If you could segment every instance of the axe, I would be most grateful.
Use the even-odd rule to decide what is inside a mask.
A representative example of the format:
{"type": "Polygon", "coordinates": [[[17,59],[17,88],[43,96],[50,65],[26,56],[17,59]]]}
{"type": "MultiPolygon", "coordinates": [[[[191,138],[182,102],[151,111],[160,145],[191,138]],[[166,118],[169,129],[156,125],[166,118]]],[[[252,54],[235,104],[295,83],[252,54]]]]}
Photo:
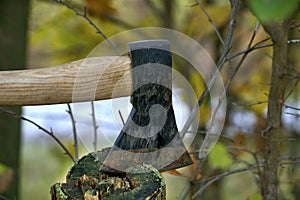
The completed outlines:
{"type": "Polygon", "coordinates": [[[178,131],[172,104],[172,56],[168,40],[147,40],[143,41],[133,42],[128,44],[132,66],[132,76],[133,92],[130,100],[133,107],[125,124],[114,144],[107,155],[100,170],[108,172],[123,172],[128,168],[140,164],[149,164],[161,171],[165,171],[180,168],[189,165],[193,163],[183,143],[178,131]]]}
{"type": "Polygon", "coordinates": [[[90,101],[112,98],[112,91],[115,91],[114,98],[127,96],[131,94],[131,101],[133,108],[125,125],[106,158],[103,165],[102,170],[124,170],[128,167],[138,164],[148,164],[152,165],[161,171],[169,170],[186,166],[193,163],[182,141],[178,132],[172,105],[172,75],[172,60],[169,43],[165,40],[150,41],[142,41],[129,44],[131,60],[126,56],[114,56],[90,58],[48,68],[29,69],[25,70],[3,71],[0,72],[0,105],[4,106],[27,105],[39,105],[63,103],[90,101]],[[79,98],[73,99],[73,89],[84,62],[85,75],[77,94],[79,98]],[[94,96],[88,95],[90,93],[85,88],[91,88],[98,80],[99,71],[106,71],[99,81],[100,89],[97,89],[94,96]],[[115,86],[118,78],[125,75],[125,80],[121,86],[115,86]],[[125,73],[132,70],[132,74],[125,73]]]}

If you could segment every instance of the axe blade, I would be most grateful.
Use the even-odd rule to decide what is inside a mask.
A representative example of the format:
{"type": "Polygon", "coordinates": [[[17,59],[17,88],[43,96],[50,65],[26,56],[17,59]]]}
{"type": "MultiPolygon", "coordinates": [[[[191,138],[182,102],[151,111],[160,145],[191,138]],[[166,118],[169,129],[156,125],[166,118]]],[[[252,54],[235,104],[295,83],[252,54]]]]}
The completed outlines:
{"type": "Polygon", "coordinates": [[[123,128],[103,163],[101,170],[109,172],[120,171],[125,171],[129,167],[141,164],[149,164],[161,171],[165,171],[180,168],[192,164],[193,162],[183,143],[178,131],[172,104],[172,55],[170,49],[170,43],[166,40],[148,40],[129,43],[129,47],[132,64],[133,92],[131,99],[131,103],[133,107],[127,120],[123,128]]]}

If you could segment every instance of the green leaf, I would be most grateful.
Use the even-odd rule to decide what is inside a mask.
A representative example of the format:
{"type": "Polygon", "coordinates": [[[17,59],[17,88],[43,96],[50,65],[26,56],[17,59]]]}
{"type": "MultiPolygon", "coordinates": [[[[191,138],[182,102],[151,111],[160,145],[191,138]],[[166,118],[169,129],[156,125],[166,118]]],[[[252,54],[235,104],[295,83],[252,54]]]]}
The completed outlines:
{"type": "Polygon", "coordinates": [[[265,22],[276,21],[285,19],[290,16],[293,12],[298,6],[299,2],[299,0],[284,0],[286,1],[280,0],[248,0],[249,5],[252,10],[256,16],[261,22],[265,22]]]}
{"type": "Polygon", "coordinates": [[[210,164],[213,168],[226,169],[232,164],[232,159],[229,153],[228,153],[226,148],[223,144],[217,143],[209,154],[208,156],[208,160],[210,164]]]}

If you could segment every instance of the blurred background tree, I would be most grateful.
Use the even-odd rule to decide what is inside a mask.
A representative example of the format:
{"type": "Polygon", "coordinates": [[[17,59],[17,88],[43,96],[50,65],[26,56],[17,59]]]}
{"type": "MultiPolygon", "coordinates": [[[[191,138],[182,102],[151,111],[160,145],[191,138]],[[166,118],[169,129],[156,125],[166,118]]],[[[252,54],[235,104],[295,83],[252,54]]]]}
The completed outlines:
{"type": "MultiPolygon", "coordinates": [[[[0,70],[7,70],[20,69],[26,67],[27,37],[28,22],[29,12],[29,0],[16,1],[4,0],[0,2],[0,70]]],[[[20,120],[10,117],[0,112],[0,194],[2,194],[10,199],[19,199],[20,173],[20,157],[21,141],[20,126],[21,128],[20,120]]],[[[14,107],[13,110],[18,113],[21,113],[21,107],[14,107]]]]}
{"type": "MultiPolygon", "coordinates": [[[[277,131],[275,146],[269,146],[269,154],[275,152],[275,164],[273,169],[274,181],[276,197],[270,195],[270,199],[296,199],[300,198],[299,138],[300,131],[299,114],[299,89],[300,50],[299,46],[300,32],[299,11],[295,11],[299,6],[299,0],[280,1],[276,0],[271,2],[255,0],[244,1],[212,0],[195,1],[191,0],[135,0],[125,1],[107,0],[103,1],[93,0],[78,0],[74,1],[63,1],[83,14],[85,5],[88,15],[104,33],[108,37],[120,32],[134,28],[152,26],[171,28],[186,34],[199,42],[222,69],[221,72],[225,83],[229,81],[226,97],[227,103],[226,122],[220,140],[201,167],[197,169],[199,147],[203,140],[211,110],[209,96],[201,106],[200,111],[199,132],[190,150],[196,160],[194,165],[181,170],[164,173],[167,183],[168,199],[249,199],[253,200],[266,199],[273,190],[266,188],[267,179],[264,164],[271,156],[266,152],[266,143],[270,142],[274,134],[269,132],[274,126],[277,131]],[[273,45],[277,42],[269,27],[273,24],[285,23],[287,58],[287,63],[284,74],[279,74],[275,83],[284,86],[279,89],[285,94],[277,99],[270,99],[270,87],[272,80],[272,67],[274,71],[273,45]],[[270,114],[269,101],[280,105],[278,114],[270,114]],[[279,124],[270,124],[270,116],[279,120],[279,124]]],[[[76,16],[72,10],[65,7],[58,1],[32,0],[29,28],[28,68],[52,66],[84,58],[98,44],[105,39],[83,18],[76,16]]],[[[65,174],[70,162],[60,154],[50,141],[45,142],[50,150],[46,150],[40,139],[24,147],[22,167],[23,174],[21,195],[23,199],[50,198],[47,185],[49,186],[65,174]],[[37,166],[35,159],[48,160],[47,164],[42,162],[37,166]],[[42,188],[37,188],[35,184],[27,184],[30,182],[38,183],[42,188]],[[36,148],[45,150],[35,153],[36,148]]],[[[181,58],[174,56],[174,67],[188,79],[199,99],[206,85],[199,74],[187,67],[188,63],[181,58]]],[[[189,97],[183,97],[189,106],[189,97]]],[[[65,140],[66,144],[71,144],[70,140],[65,140]]],[[[25,66],[21,62],[18,66],[25,66]]]]}

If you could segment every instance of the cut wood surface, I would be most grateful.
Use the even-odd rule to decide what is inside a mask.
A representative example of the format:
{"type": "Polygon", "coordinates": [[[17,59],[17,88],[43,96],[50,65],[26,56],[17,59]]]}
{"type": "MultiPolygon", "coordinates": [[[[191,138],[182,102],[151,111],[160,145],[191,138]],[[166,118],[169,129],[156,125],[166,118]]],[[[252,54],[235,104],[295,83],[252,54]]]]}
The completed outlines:
{"type": "Polygon", "coordinates": [[[166,200],[166,186],[163,178],[156,169],[149,165],[141,165],[133,166],[127,169],[126,172],[112,173],[106,173],[98,169],[100,169],[105,158],[110,149],[106,148],[99,151],[90,153],[79,160],[70,170],[66,178],[66,183],[57,183],[52,186],[50,190],[51,196],[51,200],[63,200],[80,199],[91,200],[89,199],[98,200],[151,200],[166,200]]]}
{"type": "Polygon", "coordinates": [[[106,57],[100,57],[88,58],[57,66],[45,68],[10,71],[0,71],[0,106],[12,106],[19,105],[23,106],[28,105],[36,105],[53,104],[79,102],[108,99],[127,96],[131,95],[132,91],[131,62],[129,56],[110,56],[106,57]]]}

